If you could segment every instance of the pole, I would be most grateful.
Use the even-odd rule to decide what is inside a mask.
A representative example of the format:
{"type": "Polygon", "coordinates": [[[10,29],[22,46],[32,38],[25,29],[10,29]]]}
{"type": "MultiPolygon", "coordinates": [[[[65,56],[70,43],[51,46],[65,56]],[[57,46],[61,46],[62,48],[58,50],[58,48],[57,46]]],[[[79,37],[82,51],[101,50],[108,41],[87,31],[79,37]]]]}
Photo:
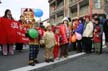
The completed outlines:
{"type": "Polygon", "coordinates": [[[68,16],[67,15],[67,12],[66,9],[67,11],[66,6],[66,0],[64,0],[64,17],[68,16]]]}
{"type": "Polygon", "coordinates": [[[92,20],[92,16],[93,4],[93,0],[89,0],[89,8],[90,16],[90,20],[92,20]]]}
{"type": "Polygon", "coordinates": [[[77,7],[77,17],[79,17],[80,13],[80,6],[78,2],[77,7]]]}

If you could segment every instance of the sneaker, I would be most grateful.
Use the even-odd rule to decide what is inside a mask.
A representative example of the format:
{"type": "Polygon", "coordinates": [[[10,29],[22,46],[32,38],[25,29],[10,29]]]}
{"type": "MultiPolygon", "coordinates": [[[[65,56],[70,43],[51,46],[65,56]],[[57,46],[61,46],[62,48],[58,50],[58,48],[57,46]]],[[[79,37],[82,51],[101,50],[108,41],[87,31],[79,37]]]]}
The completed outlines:
{"type": "Polygon", "coordinates": [[[49,59],[50,62],[54,62],[54,59],[49,59]]]}
{"type": "Polygon", "coordinates": [[[2,53],[3,56],[7,56],[9,54],[7,53],[2,53]]]}
{"type": "Polygon", "coordinates": [[[59,60],[58,56],[56,59],[57,60],[59,60]]]}
{"type": "Polygon", "coordinates": [[[40,62],[38,60],[34,60],[34,61],[36,64],[40,62]]]}
{"type": "Polygon", "coordinates": [[[53,59],[56,60],[56,61],[60,59],[58,58],[53,59]]]}
{"type": "Polygon", "coordinates": [[[8,55],[4,53],[3,56],[7,56],[8,55]]]}
{"type": "Polygon", "coordinates": [[[33,61],[29,61],[28,64],[29,65],[31,66],[35,66],[35,63],[33,61]]]}
{"type": "Polygon", "coordinates": [[[14,55],[14,52],[11,52],[8,54],[13,55],[14,55]]]}
{"type": "Polygon", "coordinates": [[[62,56],[61,59],[64,59],[66,57],[62,56]]]}
{"type": "Polygon", "coordinates": [[[51,61],[49,59],[45,59],[45,62],[49,63],[51,61]]]}

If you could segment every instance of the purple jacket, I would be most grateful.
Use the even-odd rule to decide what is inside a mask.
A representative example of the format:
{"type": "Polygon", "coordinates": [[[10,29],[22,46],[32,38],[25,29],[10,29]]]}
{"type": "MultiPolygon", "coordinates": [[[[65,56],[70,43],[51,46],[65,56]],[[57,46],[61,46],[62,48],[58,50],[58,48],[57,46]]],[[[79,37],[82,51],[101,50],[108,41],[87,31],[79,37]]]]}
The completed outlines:
{"type": "Polygon", "coordinates": [[[82,23],[80,23],[75,31],[76,32],[80,34],[83,34],[84,24],[82,23]]]}

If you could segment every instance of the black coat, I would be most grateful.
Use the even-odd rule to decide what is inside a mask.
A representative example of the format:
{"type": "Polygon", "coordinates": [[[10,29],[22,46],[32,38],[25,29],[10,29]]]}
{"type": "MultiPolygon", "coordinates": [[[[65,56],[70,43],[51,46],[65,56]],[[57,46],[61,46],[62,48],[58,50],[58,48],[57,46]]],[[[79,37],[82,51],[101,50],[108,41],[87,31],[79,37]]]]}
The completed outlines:
{"type": "Polygon", "coordinates": [[[106,20],[103,26],[103,30],[105,34],[105,41],[108,42],[108,20],[106,20]]]}

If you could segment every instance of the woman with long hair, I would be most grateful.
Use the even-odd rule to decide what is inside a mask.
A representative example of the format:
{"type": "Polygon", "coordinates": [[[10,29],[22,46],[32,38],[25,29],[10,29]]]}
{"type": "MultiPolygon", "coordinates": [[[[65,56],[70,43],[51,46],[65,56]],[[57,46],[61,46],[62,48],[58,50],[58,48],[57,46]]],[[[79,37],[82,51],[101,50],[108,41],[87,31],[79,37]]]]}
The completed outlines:
{"type": "MultiPolygon", "coordinates": [[[[4,56],[5,54],[5,57],[8,53],[8,52],[13,55],[14,53],[14,49],[13,48],[14,44],[2,44],[2,51],[4,56]]],[[[2,17],[5,18],[9,19],[14,20],[11,13],[11,10],[7,9],[6,8],[4,16],[2,17]]]]}

